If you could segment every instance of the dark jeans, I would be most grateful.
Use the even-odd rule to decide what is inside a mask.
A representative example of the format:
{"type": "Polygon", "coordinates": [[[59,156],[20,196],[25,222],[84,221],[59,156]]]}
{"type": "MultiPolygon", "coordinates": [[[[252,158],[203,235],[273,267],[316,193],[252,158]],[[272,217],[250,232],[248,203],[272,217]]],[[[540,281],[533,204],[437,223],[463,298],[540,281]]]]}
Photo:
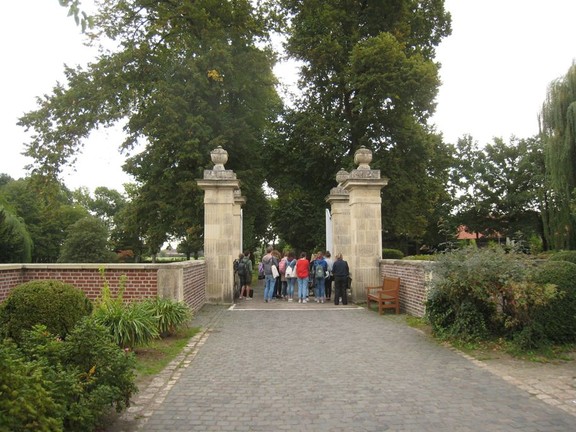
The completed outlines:
{"type": "Polygon", "coordinates": [[[348,303],[347,295],[348,277],[346,276],[335,276],[334,279],[335,292],[334,295],[334,304],[338,306],[340,297],[342,298],[342,304],[347,305],[348,303]]]}
{"type": "Polygon", "coordinates": [[[331,276],[325,279],[325,293],[327,298],[329,299],[331,298],[332,290],[332,283],[335,277],[331,276]]]}

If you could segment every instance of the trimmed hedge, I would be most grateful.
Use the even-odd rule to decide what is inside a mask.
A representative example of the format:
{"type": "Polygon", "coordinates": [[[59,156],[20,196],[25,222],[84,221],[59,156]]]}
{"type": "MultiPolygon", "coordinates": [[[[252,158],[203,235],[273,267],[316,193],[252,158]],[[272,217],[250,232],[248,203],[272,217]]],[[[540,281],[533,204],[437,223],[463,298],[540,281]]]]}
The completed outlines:
{"type": "Polygon", "coordinates": [[[533,277],[534,281],[541,284],[549,283],[557,286],[559,296],[547,305],[536,310],[533,323],[529,331],[538,334],[540,339],[560,343],[569,343],[576,342],[576,264],[566,261],[548,261],[537,268],[533,277]]]}
{"type": "Polygon", "coordinates": [[[565,251],[561,251],[554,254],[548,259],[551,261],[563,261],[570,262],[576,264],[576,250],[567,250],[565,251]]]}
{"type": "Polygon", "coordinates": [[[382,258],[385,259],[401,259],[404,257],[404,253],[401,251],[397,249],[392,249],[384,248],[382,251],[382,258]]]}

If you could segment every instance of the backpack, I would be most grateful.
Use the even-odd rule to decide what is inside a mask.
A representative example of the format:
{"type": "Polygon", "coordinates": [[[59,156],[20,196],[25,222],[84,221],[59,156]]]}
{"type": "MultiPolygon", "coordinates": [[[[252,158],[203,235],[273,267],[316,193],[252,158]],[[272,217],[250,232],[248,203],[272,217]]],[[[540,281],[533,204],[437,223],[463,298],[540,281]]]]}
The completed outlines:
{"type": "Polygon", "coordinates": [[[237,269],[238,275],[242,275],[240,276],[246,275],[247,269],[247,267],[245,259],[243,259],[238,262],[237,269]]]}
{"type": "Polygon", "coordinates": [[[273,262],[272,258],[270,258],[266,261],[262,261],[263,267],[263,273],[266,274],[270,274],[272,273],[272,269],[271,269],[273,262]]]}
{"type": "Polygon", "coordinates": [[[259,263],[258,272],[258,277],[259,279],[263,279],[265,278],[264,271],[264,267],[262,262],[259,263]]]}
{"type": "Polygon", "coordinates": [[[315,267],[315,277],[318,279],[324,278],[325,276],[324,268],[323,267],[321,263],[317,263],[315,267]]]}
{"type": "Polygon", "coordinates": [[[239,260],[234,260],[233,264],[233,268],[234,272],[238,272],[239,266],[239,260]]]}
{"type": "Polygon", "coordinates": [[[279,265],[279,271],[281,274],[285,274],[286,270],[287,259],[281,259],[279,265]]]}

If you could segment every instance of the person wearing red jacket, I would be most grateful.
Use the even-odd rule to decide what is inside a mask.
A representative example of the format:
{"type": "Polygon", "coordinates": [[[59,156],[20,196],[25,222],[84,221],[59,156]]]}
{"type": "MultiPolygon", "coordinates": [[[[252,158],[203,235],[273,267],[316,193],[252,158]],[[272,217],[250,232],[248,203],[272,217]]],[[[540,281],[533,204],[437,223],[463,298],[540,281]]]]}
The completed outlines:
{"type": "Polygon", "coordinates": [[[310,263],[306,256],[306,252],[302,252],[300,256],[296,263],[296,273],[298,284],[298,293],[299,303],[306,303],[307,301],[308,286],[309,268],[310,263]]]}

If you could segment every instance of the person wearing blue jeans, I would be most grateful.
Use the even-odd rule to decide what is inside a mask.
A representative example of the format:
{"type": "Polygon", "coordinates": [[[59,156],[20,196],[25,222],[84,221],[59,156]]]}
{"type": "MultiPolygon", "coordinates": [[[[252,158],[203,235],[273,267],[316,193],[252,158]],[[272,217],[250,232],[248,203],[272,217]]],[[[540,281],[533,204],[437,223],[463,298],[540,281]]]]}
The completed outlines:
{"type": "Polygon", "coordinates": [[[275,295],[275,285],[276,281],[272,273],[272,265],[275,265],[278,269],[278,261],[272,254],[273,249],[270,245],[267,248],[267,253],[262,259],[263,266],[265,278],[264,301],[269,303],[275,295]]]}
{"type": "Polygon", "coordinates": [[[308,286],[309,270],[309,262],[306,257],[306,253],[302,252],[300,256],[296,263],[296,274],[298,282],[298,293],[299,303],[306,303],[307,301],[308,286]]]}
{"type": "Polygon", "coordinates": [[[294,252],[288,252],[287,258],[286,271],[285,276],[286,274],[287,289],[286,296],[289,302],[293,301],[294,292],[294,288],[296,283],[296,261],[294,252]],[[290,276],[287,274],[290,273],[290,276]]]}
{"type": "Polygon", "coordinates": [[[325,299],[325,278],[327,275],[328,265],[323,256],[322,252],[318,252],[317,257],[313,262],[312,266],[315,280],[315,292],[316,302],[324,303],[325,299]]]}

